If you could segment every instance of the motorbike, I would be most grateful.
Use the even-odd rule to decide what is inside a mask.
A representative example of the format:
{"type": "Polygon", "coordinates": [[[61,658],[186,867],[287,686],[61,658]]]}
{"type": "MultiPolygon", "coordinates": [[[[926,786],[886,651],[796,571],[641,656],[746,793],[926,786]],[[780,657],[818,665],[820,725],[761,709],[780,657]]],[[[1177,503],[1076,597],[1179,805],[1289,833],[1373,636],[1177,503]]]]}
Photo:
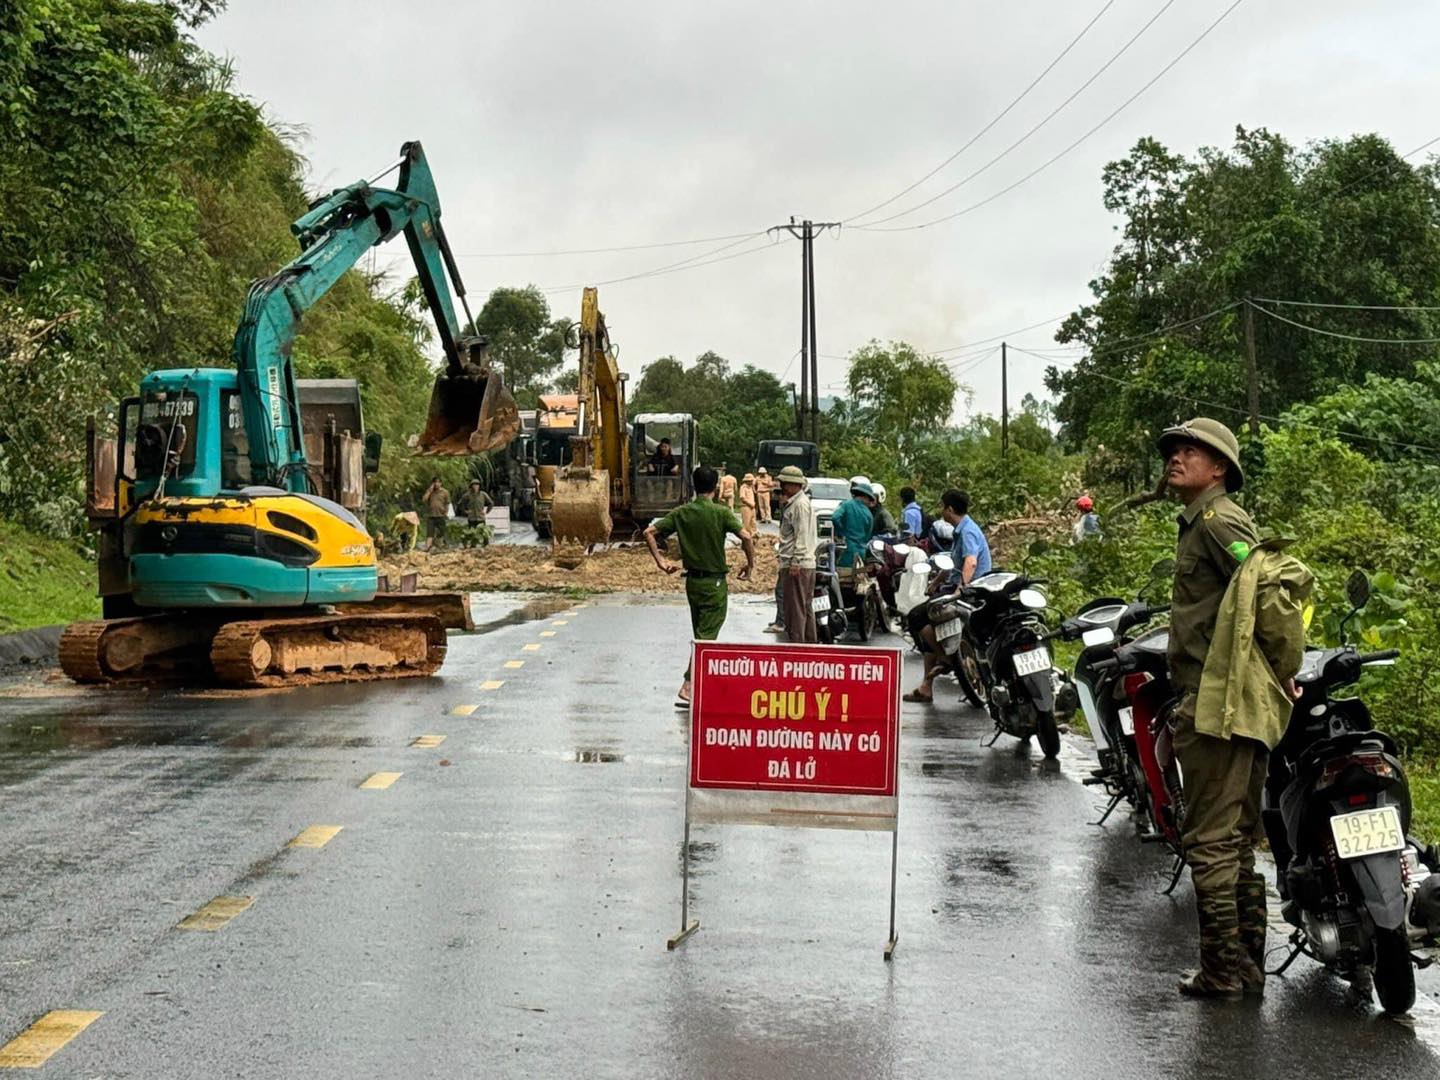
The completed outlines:
{"type": "MultiPolygon", "coordinates": [[[[1049,601],[1036,586],[1045,583],[1021,573],[994,571],[974,579],[954,593],[930,601],[928,613],[939,647],[951,660],[964,697],[974,706],[987,708],[995,724],[995,732],[986,745],[992,745],[1002,733],[1023,739],[1035,736],[1046,758],[1058,756],[1060,745],[1058,716],[1072,712],[1078,699],[1068,676],[1054,667],[1047,643],[1054,635],[1042,618],[1049,601]]],[[[1032,546],[1032,556],[1044,549],[1032,546]]]]}
{"type": "Polygon", "coordinates": [[[866,561],[868,571],[879,588],[887,618],[894,618],[904,613],[900,610],[897,589],[908,566],[925,559],[925,553],[914,546],[906,543],[882,539],[871,539],[866,561]]]}
{"type": "MultiPolygon", "coordinates": [[[[1119,685],[1126,704],[1115,711],[1114,731],[1121,751],[1125,778],[1114,781],[1121,789],[1121,798],[1128,792],[1141,816],[1140,840],[1163,844],[1173,857],[1171,878],[1163,893],[1168,896],[1177,886],[1185,869],[1180,832],[1185,807],[1180,766],[1174,752],[1169,718],[1176,696],[1169,679],[1168,654],[1169,626],[1160,626],[1141,633],[1128,642],[1096,648],[1111,650],[1111,655],[1087,658],[1087,667],[1094,681],[1090,685],[1119,685]]],[[[1120,800],[1112,794],[1113,802],[1105,817],[1120,800]]]]}
{"type": "Polygon", "coordinates": [[[1261,817],[1275,858],[1284,918],[1293,926],[1290,955],[1273,974],[1282,974],[1299,955],[1306,954],[1346,980],[1360,997],[1369,999],[1371,985],[1386,1013],[1405,1013],[1415,1001],[1415,968],[1432,964],[1440,953],[1440,855],[1410,837],[1411,795],[1397,745],[1390,736],[1374,729],[1369,710],[1360,697],[1335,698],[1334,692],[1357,682],[1365,667],[1394,663],[1398,649],[1364,653],[1344,642],[1346,626],[1369,600],[1369,579],[1357,570],[1346,585],[1351,611],[1342,622],[1340,647],[1307,650],[1296,682],[1300,692],[1284,737],[1271,755],[1261,817]]]}
{"type": "MultiPolygon", "coordinates": [[[[863,643],[879,632],[890,632],[890,627],[879,585],[872,575],[862,550],[849,567],[835,566],[834,573],[839,585],[842,606],[845,610],[847,623],[863,643]]],[[[836,546],[843,546],[842,540],[836,546]]]]}
{"type": "Polygon", "coordinates": [[[817,641],[822,644],[833,644],[843,636],[847,628],[848,621],[836,571],[836,549],[833,541],[826,541],[816,548],[816,567],[815,582],[811,605],[815,615],[817,641]]]}

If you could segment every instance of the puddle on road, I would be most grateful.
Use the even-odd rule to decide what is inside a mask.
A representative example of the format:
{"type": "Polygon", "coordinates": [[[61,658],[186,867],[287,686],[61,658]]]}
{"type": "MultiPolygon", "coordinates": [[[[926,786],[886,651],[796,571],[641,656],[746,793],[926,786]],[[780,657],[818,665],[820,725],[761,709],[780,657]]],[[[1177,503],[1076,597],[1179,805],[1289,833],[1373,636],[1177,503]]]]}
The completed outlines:
{"type": "Polygon", "coordinates": [[[579,763],[619,763],[625,760],[625,755],[614,751],[589,748],[577,748],[574,752],[574,762],[579,763]]]}
{"type": "Polygon", "coordinates": [[[98,718],[44,712],[30,715],[14,723],[0,726],[0,753],[39,754],[65,750],[102,750],[121,746],[154,747],[179,745],[216,746],[231,749],[297,748],[302,749],[357,749],[374,746],[373,739],[339,732],[318,734],[290,718],[276,719],[274,727],[253,727],[254,716],[230,721],[208,717],[151,715],[143,719],[98,718]],[[236,723],[246,724],[245,730],[233,730],[236,723]]]}
{"type": "Polygon", "coordinates": [[[561,596],[547,596],[534,599],[498,618],[477,624],[472,634],[482,634],[506,627],[547,618],[558,613],[574,609],[576,602],[573,598],[561,596]]]}

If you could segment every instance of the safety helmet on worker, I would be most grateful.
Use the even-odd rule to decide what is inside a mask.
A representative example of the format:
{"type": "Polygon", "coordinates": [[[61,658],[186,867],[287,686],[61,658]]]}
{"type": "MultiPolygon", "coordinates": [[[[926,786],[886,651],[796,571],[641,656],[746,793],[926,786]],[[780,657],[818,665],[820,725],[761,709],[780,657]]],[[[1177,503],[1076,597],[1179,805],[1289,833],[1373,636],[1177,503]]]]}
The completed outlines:
{"type": "Polygon", "coordinates": [[[1233,493],[1243,488],[1244,478],[1240,460],[1238,439],[1228,427],[1219,421],[1205,417],[1197,417],[1181,424],[1167,428],[1162,433],[1157,445],[1162,458],[1168,459],[1178,443],[1189,443],[1202,446],[1220,456],[1227,463],[1226,490],[1233,493]]]}
{"type": "Polygon", "coordinates": [[[879,502],[884,502],[886,497],[886,489],[884,485],[878,482],[876,482],[871,485],[874,498],[879,502]]]}
{"type": "Polygon", "coordinates": [[[1075,505],[1077,509],[1083,512],[1088,512],[1092,510],[1094,505],[1093,500],[1087,495],[1083,495],[1076,499],[1075,505]]]}
{"type": "Polygon", "coordinates": [[[849,478],[849,483],[852,489],[859,484],[869,485],[870,481],[868,477],[862,474],[858,474],[849,478]]]}

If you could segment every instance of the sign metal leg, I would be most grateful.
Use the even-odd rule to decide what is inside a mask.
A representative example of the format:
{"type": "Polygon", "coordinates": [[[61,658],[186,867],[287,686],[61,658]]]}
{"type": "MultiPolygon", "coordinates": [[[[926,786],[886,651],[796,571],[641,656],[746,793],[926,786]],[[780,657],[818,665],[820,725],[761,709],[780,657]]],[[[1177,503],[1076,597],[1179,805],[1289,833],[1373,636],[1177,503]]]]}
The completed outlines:
{"type": "Polygon", "coordinates": [[[884,953],[884,959],[888,962],[892,960],[898,940],[896,929],[896,895],[898,852],[898,819],[892,832],[892,860],[890,906],[890,925],[889,936],[884,953]]]}
{"type": "MultiPolygon", "coordinates": [[[[688,914],[688,883],[690,832],[690,822],[687,803],[682,850],[682,904],[680,928],[679,932],[667,940],[667,950],[674,950],[699,928],[699,920],[689,921],[688,914]]],[[[893,922],[893,896],[892,898],[892,924],[893,922]]],[[[893,873],[892,875],[892,893],[893,891],[893,873]]]]}

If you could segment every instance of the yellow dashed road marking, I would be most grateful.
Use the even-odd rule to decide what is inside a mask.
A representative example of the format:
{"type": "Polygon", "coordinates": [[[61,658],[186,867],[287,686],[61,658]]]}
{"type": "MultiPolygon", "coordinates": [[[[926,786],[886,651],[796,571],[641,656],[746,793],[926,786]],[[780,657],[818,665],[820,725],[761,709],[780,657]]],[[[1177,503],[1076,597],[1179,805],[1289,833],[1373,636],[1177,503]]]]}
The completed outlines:
{"type": "Polygon", "coordinates": [[[478,704],[462,704],[454,707],[451,711],[451,715],[460,716],[468,716],[473,714],[478,708],[478,704]]]}
{"type": "Polygon", "coordinates": [[[321,848],[342,830],[342,826],[328,825],[314,825],[305,829],[292,840],[288,846],[298,848],[321,848]]]}
{"type": "Polygon", "coordinates": [[[481,689],[488,691],[499,690],[504,684],[504,680],[487,680],[481,684],[481,689]]]}
{"type": "Polygon", "coordinates": [[[412,741],[410,745],[413,748],[432,748],[437,747],[445,741],[446,736],[441,734],[427,734],[419,736],[412,741]]]}
{"type": "Polygon", "coordinates": [[[391,786],[402,776],[402,772],[375,772],[358,786],[362,789],[375,790],[382,790],[391,786]]]}
{"type": "Polygon", "coordinates": [[[556,631],[550,630],[545,631],[541,631],[539,636],[546,638],[556,636],[556,631]]]}
{"type": "Polygon", "coordinates": [[[523,668],[525,661],[521,660],[511,660],[506,662],[504,666],[508,669],[518,669],[523,668]]]}
{"type": "Polygon", "coordinates": [[[538,651],[541,647],[540,643],[531,643],[523,645],[523,651],[532,652],[538,651]]]}
{"type": "Polygon", "coordinates": [[[104,1013],[97,1011],[69,1010],[54,1010],[44,1015],[18,1036],[0,1048],[0,1068],[38,1068],[104,1013]]]}
{"type": "Polygon", "coordinates": [[[184,930],[217,931],[253,904],[253,898],[246,896],[221,896],[215,898],[197,911],[180,922],[177,927],[184,930]]]}

